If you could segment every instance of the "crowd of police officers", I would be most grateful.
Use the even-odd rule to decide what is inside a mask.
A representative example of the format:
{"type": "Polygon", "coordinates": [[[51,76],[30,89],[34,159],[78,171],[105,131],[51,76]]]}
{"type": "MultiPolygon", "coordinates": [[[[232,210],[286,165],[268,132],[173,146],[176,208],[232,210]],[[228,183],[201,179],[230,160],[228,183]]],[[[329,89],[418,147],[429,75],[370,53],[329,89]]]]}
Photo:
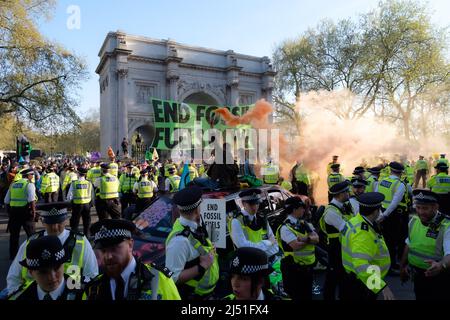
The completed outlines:
{"type": "Polygon", "coordinates": [[[270,161],[262,167],[262,183],[278,185],[296,194],[284,201],[281,224],[273,231],[267,218],[259,213],[264,196],[260,189],[250,187],[258,185],[258,178],[246,179],[246,188],[239,192],[241,208],[228,217],[228,229],[233,248],[224,259],[217,252],[208,235],[200,214],[200,206],[209,172],[205,166],[191,164],[178,166],[170,161],[136,164],[132,161],[88,162],[70,163],[44,162],[40,165],[5,163],[8,173],[13,172],[4,199],[9,218],[11,266],[7,278],[7,298],[13,300],[205,300],[222,298],[230,300],[312,299],[313,275],[318,263],[318,255],[325,250],[326,272],[323,294],[325,300],[350,300],[395,299],[394,294],[385,281],[386,274],[400,276],[402,282],[412,279],[416,299],[446,299],[450,297],[446,291],[450,284],[450,224],[448,207],[450,190],[447,159],[443,155],[432,164],[421,156],[413,165],[402,159],[370,168],[364,163],[354,169],[352,177],[343,177],[337,155],[327,166],[329,204],[312,212],[314,181],[318,179],[299,160],[292,169],[289,181],[279,178],[279,169],[270,161]],[[175,193],[173,200],[180,214],[166,240],[165,265],[145,264],[133,255],[133,237],[136,227],[132,220],[161,192],[175,193]],[[272,290],[269,277],[277,260],[281,257],[282,289],[272,290]],[[192,183],[179,191],[181,176],[186,169],[192,183]],[[40,216],[45,229],[35,234],[34,225],[40,216]],[[19,236],[22,226],[28,239],[19,247],[19,236]],[[99,221],[91,225],[91,209],[94,205],[99,221]],[[70,230],[65,228],[71,208],[70,230]],[[80,217],[83,221],[83,233],[78,230],[80,217]],[[431,165],[437,173],[429,178],[431,165]],[[418,190],[420,179],[424,185],[418,190]],[[226,281],[222,276],[226,270],[226,281]]]}

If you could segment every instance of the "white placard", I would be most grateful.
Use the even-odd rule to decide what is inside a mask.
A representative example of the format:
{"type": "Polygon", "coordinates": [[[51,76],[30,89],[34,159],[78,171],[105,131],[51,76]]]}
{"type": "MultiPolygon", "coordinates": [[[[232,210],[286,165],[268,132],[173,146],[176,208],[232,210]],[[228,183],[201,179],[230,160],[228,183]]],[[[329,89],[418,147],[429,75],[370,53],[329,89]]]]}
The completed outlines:
{"type": "Polygon", "coordinates": [[[210,240],[214,243],[217,248],[226,248],[226,206],[225,199],[203,199],[200,208],[200,212],[206,227],[210,240]]]}

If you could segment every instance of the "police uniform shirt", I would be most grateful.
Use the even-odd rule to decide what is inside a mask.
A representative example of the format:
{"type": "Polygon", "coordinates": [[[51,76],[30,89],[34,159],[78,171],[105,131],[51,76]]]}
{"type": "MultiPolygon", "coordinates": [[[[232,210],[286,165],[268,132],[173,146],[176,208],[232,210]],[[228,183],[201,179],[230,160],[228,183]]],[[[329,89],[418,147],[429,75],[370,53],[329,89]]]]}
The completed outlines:
{"type": "MultiPolygon", "coordinates": [[[[36,199],[35,194],[36,196],[36,188],[34,183],[28,183],[26,190],[27,194],[27,202],[29,203],[35,201],[36,199]]],[[[6,195],[4,199],[4,203],[6,204],[10,204],[11,199],[10,196],[10,188],[9,188],[6,195]]]]}
{"type": "Polygon", "coordinates": [[[168,178],[166,178],[165,183],[165,191],[170,191],[171,187],[170,179],[168,178]]]}
{"type": "MultiPolygon", "coordinates": [[[[281,229],[280,230],[280,234],[281,238],[284,242],[288,244],[293,241],[296,240],[297,240],[297,236],[290,230],[289,229],[286,225],[282,225],[281,229]]],[[[291,215],[288,215],[287,219],[294,225],[297,224],[298,221],[299,220],[291,215]]],[[[314,228],[312,224],[308,223],[309,227],[314,231],[314,228]]]]}
{"type": "MultiPolygon", "coordinates": [[[[22,267],[19,263],[23,258],[26,247],[27,241],[24,241],[20,247],[16,256],[12,262],[8,272],[7,279],[7,288],[9,293],[16,291],[22,284],[22,276],[21,278],[22,267]]],[[[97,259],[91,245],[88,240],[84,236],[85,248],[83,258],[84,263],[82,271],[83,276],[92,279],[98,275],[98,264],[97,259]]],[[[70,231],[64,228],[64,230],[61,234],[57,235],[63,245],[70,235],[70,231]]],[[[48,235],[47,231],[45,231],[44,236],[48,235]]]]}
{"type": "MultiPolygon", "coordinates": [[[[154,194],[155,193],[159,190],[156,184],[153,180],[149,180],[150,183],[153,189],[154,194]]],[[[138,190],[139,182],[135,182],[135,184],[133,186],[133,191],[134,193],[138,193],[138,190]]]]}
{"type": "MultiPolygon", "coordinates": [[[[270,240],[263,240],[257,243],[251,242],[246,238],[240,222],[236,219],[232,219],[232,232],[231,234],[233,242],[237,248],[244,247],[251,247],[260,249],[264,251],[269,257],[275,254],[279,251],[278,243],[275,240],[273,244],[270,240]]],[[[267,227],[267,234],[269,239],[275,239],[270,224],[267,227]]],[[[252,222],[256,215],[252,215],[247,212],[242,208],[242,214],[248,217],[252,222]]]]}
{"type": "MultiPolygon", "coordinates": [[[[71,183],[70,186],[66,199],[68,202],[72,201],[73,197],[73,183],[71,183]]],[[[95,192],[93,187],[91,187],[91,200],[94,199],[95,199],[95,192]]],[[[84,181],[86,180],[85,177],[80,177],[79,176],[78,181],[84,181]]]]}
{"type": "Polygon", "coordinates": [[[351,197],[349,200],[350,203],[352,207],[353,211],[354,214],[358,214],[359,212],[359,203],[356,198],[357,197],[351,197]]]}
{"type": "Polygon", "coordinates": [[[44,300],[44,297],[48,294],[50,295],[53,300],[57,300],[64,292],[66,282],[64,278],[63,278],[58,288],[53,291],[49,292],[48,293],[42,290],[39,285],[35,286],[37,287],[37,295],[39,300],[44,300]]]}
{"type": "MultiPolygon", "coordinates": [[[[128,291],[128,287],[129,281],[131,274],[135,271],[136,267],[136,261],[134,257],[133,256],[126,268],[122,271],[121,276],[124,282],[124,297],[127,297],[128,291]]],[[[113,300],[115,300],[116,280],[112,278],[110,280],[111,296],[113,300]]]]}
{"type": "MultiPolygon", "coordinates": [[[[443,248],[444,256],[449,255],[450,255],[450,227],[446,229],[444,233],[443,244],[443,248]]],[[[410,236],[409,234],[405,241],[405,242],[408,246],[410,243],[409,236],[410,236]]],[[[421,223],[420,221],[416,223],[421,223]]]]}
{"type": "MultiPolygon", "coordinates": [[[[400,183],[398,186],[396,191],[389,206],[381,215],[385,217],[389,216],[397,207],[402,200],[406,191],[410,194],[412,194],[412,189],[410,185],[408,185],[408,189],[407,190],[404,183],[400,183]]],[[[395,180],[399,180],[401,179],[397,176],[392,175],[388,177],[395,180]]],[[[374,190],[374,191],[378,192],[378,184],[374,190]]]]}
{"type": "MultiPolygon", "coordinates": [[[[187,237],[183,236],[174,236],[169,242],[166,248],[166,257],[165,266],[174,273],[173,274],[172,277],[175,283],[176,283],[180,274],[184,269],[186,263],[195,259],[199,257],[199,253],[190,243],[187,237]]],[[[181,225],[185,227],[189,227],[192,232],[196,231],[198,226],[196,222],[192,221],[181,216],[178,218],[181,225]]]]}
{"type": "MultiPolygon", "coordinates": [[[[345,220],[342,217],[333,206],[329,206],[331,207],[326,211],[327,213],[324,218],[324,219],[327,224],[332,226],[336,228],[337,230],[342,231],[346,224],[345,220]]],[[[330,202],[335,205],[340,209],[343,210],[343,203],[335,199],[334,199],[330,202]]]]}

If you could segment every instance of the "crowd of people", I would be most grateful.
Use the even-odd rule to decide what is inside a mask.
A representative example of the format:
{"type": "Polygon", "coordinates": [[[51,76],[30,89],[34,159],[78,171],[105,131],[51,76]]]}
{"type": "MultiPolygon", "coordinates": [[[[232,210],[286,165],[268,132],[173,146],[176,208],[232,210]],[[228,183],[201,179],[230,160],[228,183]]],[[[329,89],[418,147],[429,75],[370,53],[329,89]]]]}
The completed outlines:
{"type": "Polygon", "coordinates": [[[13,163],[9,158],[2,162],[0,197],[7,209],[9,220],[11,266],[7,278],[7,297],[12,300],[146,300],[163,299],[204,300],[215,299],[262,300],[279,299],[312,300],[313,275],[318,259],[318,248],[325,249],[327,266],[323,297],[327,300],[376,300],[380,294],[386,299],[395,299],[394,294],[384,279],[388,273],[404,280],[413,279],[416,299],[444,299],[449,297],[446,291],[450,283],[450,224],[448,208],[450,189],[447,160],[443,154],[432,165],[421,156],[413,165],[404,158],[370,168],[364,163],[354,169],[351,177],[342,176],[337,155],[327,167],[329,204],[321,207],[313,199],[314,180],[299,160],[292,169],[289,178],[281,179],[278,167],[270,161],[261,167],[261,175],[257,178],[254,168],[247,161],[241,164],[174,163],[170,160],[134,162],[129,159],[104,161],[70,160],[13,163]],[[137,230],[132,220],[160,194],[174,192],[173,201],[180,212],[165,243],[165,265],[146,264],[133,256],[133,233],[137,230]],[[243,206],[229,218],[227,226],[233,249],[224,262],[211,241],[200,216],[200,206],[204,190],[220,190],[226,188],[242,188],[238,195],[243,206]],[[277,185],[292,192],[283,204],[282,223],[273,231],[268,220],[260,214],[260,205],[264,196],[259,188],[262,184],[277,185]],[[282,288],[271,288],[269,277],[276,257],[281,258],[282,288]],[[22,226],[27,235],[27,241],[19,247],[19,237],[22,226]],[[91,225],[91,210],[94,205],[99,221],[91,225]],[[35,222],[40,218],[45,229],[35,233],[35,222]],[[431,165],[436,169],[436,174],[428,178],[431,165]],[[70,230],[65,229],[70,207],[70,230]],[[83,232],[78,230],[81,217],[83,221],[83,232]],[[221,276],[225,269],[228,276],[225,281],[221,276]],[[217,294],[229,291],[224,297],[217,294]],[[422,188],[417,188],[422,179],[422,188]],[[80,283],[71,286],[66,283],[80,283]]]}

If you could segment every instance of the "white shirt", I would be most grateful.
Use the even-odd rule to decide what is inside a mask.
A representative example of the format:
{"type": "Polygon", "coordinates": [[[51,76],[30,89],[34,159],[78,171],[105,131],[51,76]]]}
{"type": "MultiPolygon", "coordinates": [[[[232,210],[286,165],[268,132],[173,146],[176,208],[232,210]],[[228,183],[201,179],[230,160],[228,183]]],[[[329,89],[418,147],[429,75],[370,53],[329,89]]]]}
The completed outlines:
{"type": "Polygon", "coordinates": [[[352,207],[353,212],[355,215],[359,213],[359,203],[357,199],[355,198],[357,197],[351,197],[349,200],[350,203],[352,207]]]}
{"type": "MultiPolygon", "coordinates": [[[[22,276],[21,278],[22,267],[19,263],[19,261],[23,260],[27,241],[24,241],[20,247],[16,256],[12,262],[8,272],[7,279],[7,288],[9,293],[16,291],[22,284],[22,276]]],[[[87,277],[91,279],[98,275],[98,265],[96,257],[91,245],[88,240],[84,236],[85,247],[83,259],[82,274],[85,278],[87,277]]],[[[63,245],[70,235],[70,231],[64,228],[64,230],[61,234],[57,235],[63,245]]],[[[49,234],[45,231],[44,236],[49,234]]]]}
{"type": "MultiPolygon", "coordinates": [[[[69,191],[68,191],[66,199],[68,201],[72,201],[73,197],[73,183],[70,183],[69,191]]],[[[94,198],[95,200],[95,192],[93,187],[91,183],[91,202],[94,198]]],[[[86,180],[85,177],[80,177],[79,176],[78,181],[82,181],[86,180]]]]}
{"type": "MultiPolygon", "coordinates": [[[[334,227],[340,232],[345,227],[346,223],[344,219],[342,218],[341,214],[337,212],[336,208],[333,207],[333,206],[329,206],[331,207],[326,211],[326,213],[324,217],[324,221],[328,224],[334,227]]],[[[344,204],[334,198],[331,202],[331,203],[335,204],[338,208],[342,209],[344,204]]]]}
{"type": "MultiPolygon", "coordinates": [[[[65,287],[66,282],[64,278],[63,278],[58,288],[53,291],[47,293],[52,297],[53,300],[56,300],[63,294],[65,287]]],[[[38,298],[39,300],[43,300],[47,292],[43,291],[40,287],[41,286],[37,285],[37,292],[38,298]]]]}
{"type": "MultiPolygon", "coordinates": [[[[282,240],[288,244],[293,241],[296,240],[297,240],[297,236],[290,230],[289,229],[286,225],[282,225],[281,229],[280,230],[280,236],[282,240]]],[[[293,215],[288,215],[287,219],[289,219],[292,224],[296,224],[298,220],[298,219],[292,216],[293,215]]],[[[313,224],[308,223],[308,224],[312,231],[315,228],[311,225],[313,224]]]]}
{"type": "MultiPolygon", "coordinates": [[[[274,242],[267,240],[263,240],[259,242],[255,243],[248,240],[245,235],[240,222],[236,219],[232,219],[232,224],[231,237],[233,242],[237,248],[244,247],[251,247],[260,249],[266,252],[269,257],[275,254],[279,251],[278,243],[274,240],[275,238],[270,225],[267,226],[267,232],[268,238],[273,240],[274,242]]],[[[243,209],[242,212],[243,215],[249,217],[250,221],[254,221],[255,215],[251,215],[243,209]]]]}
{"type": "Polygon", "coordinates": [[[170,190],[170,182],[169,178],[166,178],[165,183],[165,188],[164,192],[165,191],[169,192],[170,190]]]}
{"type": "MultiPolygon", "coordinates": [[[[443,248],[444,256],[449,255],[450,255],[450,227],[448,228],[447,228],[444,234],[443,243],[443,248]]],[[[408,246],[410,244],[409,235],[405,242],[408,246]]]]}
{"type": "MultiPolygon", "coordinates": [[[[126,297],[128,293],[128,287],[129,279],[131,275],[135,270],[136,266],[136,262],[134,257],[132,257],[129,263],[126,268],[122,271],[121,276],[124,281],[124,297],[126,297]]],[[[110,281],[111,295],[113,300],[115,300],[115,295],[116,283],[115,279],[112,278],[110,281]]]]}
{"type": "MultiPolygon", "coordinates": [[[[169,242],[166,248],[166,256],[165,265],[169,270],[173,272],[172,277],[176,283],[180,274],[184,269],[186,263],[195,259],[200,256],[199,252],[191,245],[187,237],[181,236],[174,236],[169,242]]],[[[180,224],[191,229],[192,232],[195,232],[198,226],[196,222],[192,221],[181,216],[177,219],[179,219],[180,224]]]]}
{"type": "MultiPolygon", "coordinates": [[[[29,182],[26,189],[27,195],[27,201],[28,203],[32,202],[36,200],[35,196],[36,192],[36,189],[35,184],[30,182],[30,184],[29,182]]],[[[10,204],[11,197],[10,193],[10,189],[9,187],[6,195],[4,199],[4,203],[6,204],[10,204]]]]}

